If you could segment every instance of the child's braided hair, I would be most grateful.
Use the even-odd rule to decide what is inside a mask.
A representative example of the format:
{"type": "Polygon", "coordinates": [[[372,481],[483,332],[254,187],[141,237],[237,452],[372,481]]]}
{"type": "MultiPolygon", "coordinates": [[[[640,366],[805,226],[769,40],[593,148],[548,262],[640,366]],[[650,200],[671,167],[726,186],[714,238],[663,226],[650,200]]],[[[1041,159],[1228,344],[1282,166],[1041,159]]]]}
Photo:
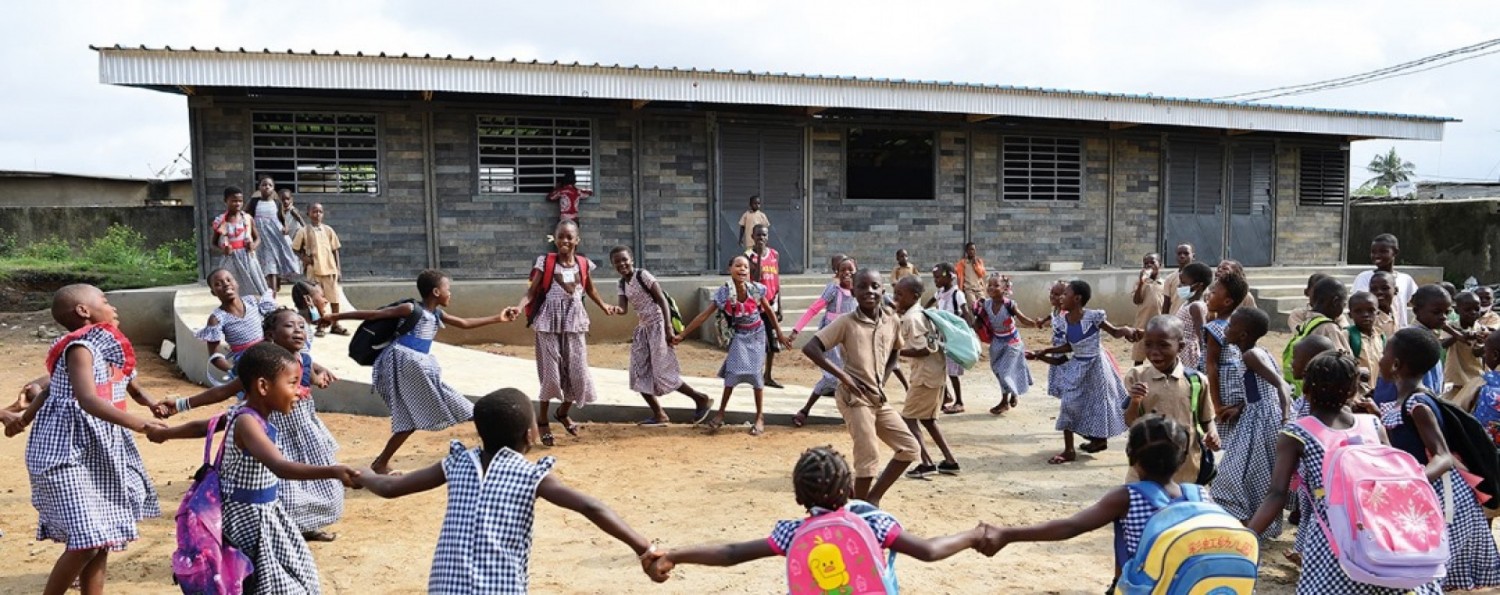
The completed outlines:
{"type": "Polygon", "coordinates": [[[262,331],[264,340],[270,341],[278,320],[284,315],[289,314],[300,317],[300,313],[293,309],[283,306],[264,316],[262,320],[262,331]]]}
{"type": "Polygon", "coordinates": [[[794,469],[793,479],[795,496],[799,505],[808,508],[815,506],[830,510],[839,509],[846,504],[852,491],[853,482],[852,473],[845,458],[830,446],[811,448],[803,452],[794,469]]]}
{"type": "Polygon", "coordinates": [[[1131,465],[1139,466],[1145,475],[1153,477],[1171,477],[1185,462],[1189,446],[1189,431],[1175,420],[1160,415],[1152,414],[1140,419],[1130,428],[1126,449],[1128,461],[1131,465]]]}
{"type": "Polygon", "coordinates": [[[1355,394],[1359,377],[1359,362],[1348,352],[1341,350],[1330,350],[1317,355],[1307,364],[1303,379],[1303,386],[1306,397],[1311,404],[1328,409],[1339,409],[1355,394]]]}

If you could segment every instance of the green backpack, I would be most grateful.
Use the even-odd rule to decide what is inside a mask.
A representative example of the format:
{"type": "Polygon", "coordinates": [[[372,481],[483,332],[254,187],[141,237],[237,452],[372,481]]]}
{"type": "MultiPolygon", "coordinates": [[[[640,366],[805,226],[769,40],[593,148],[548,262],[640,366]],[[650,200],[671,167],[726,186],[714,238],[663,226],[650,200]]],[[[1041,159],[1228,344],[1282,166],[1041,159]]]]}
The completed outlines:
{"type": "MultiPolygon", "coordinates": [[[[674,334],[680,334],[685,327],[685,323],[675,300],[664,288],[660,288],[659,284],[657,285],[660,290],[667,303],[669,316],[668,323],[674,334]]],[[[634,276],[641,288],[649,294],[650,290],[641,276],[641,270],[637,270],[634,276]]],[[[621,279],[620,281],[622,292],[624,288],[625,279],[621,279]]]]}
{"type": "Polygon", "coordinates": [[[1302,394],[1302,382],[1293,378],[1292,363],[1295,345],[1310,334],[1314,329],[1325,323],[1333,323],[1333,320],[1320,314],[1315,314],[1312,318],[1306,321],[1296,329],[1294,336],[1287,344],[1283,351],[1281,364],[1284,378],[1295,390],[1297,394],[1302,394]]]}

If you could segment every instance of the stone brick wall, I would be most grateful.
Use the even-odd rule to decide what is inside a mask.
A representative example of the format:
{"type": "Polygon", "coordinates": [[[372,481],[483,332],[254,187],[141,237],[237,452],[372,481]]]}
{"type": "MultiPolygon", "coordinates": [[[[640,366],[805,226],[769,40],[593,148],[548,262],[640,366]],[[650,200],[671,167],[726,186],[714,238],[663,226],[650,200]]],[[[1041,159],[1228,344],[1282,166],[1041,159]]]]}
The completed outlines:
{"type": "Polygon", "coordinates": [[[1115,203],[1113,229],[1113,265],[1128,267],[1136,266],[1145,254],[1159,251],[1159,202],[1162,190],[1161,161],[1161,144],[1159,138],[1120,137],[1113,140],[1114,158],[1114,181],[1115,203]]]}
{"type": "Polygon", "coordinates": [[[829,255],[846,253],[860,263],[884,270],[893,265],[895,250],[906,248],[914,262],[926,267],[939,260],[953,260],[960,256],[964,235],[963,209],[966,174],[964,167],[966,144],[964,132],[942,131],[938,140],[939,160],[937,176],[937,195],[935,200],[850,200],[843,198],[842,128],[814,127],[812,135],[812,186],[810,190],[810,215],[812,219],[809,271],[827,271],[829,255]]]}
{"type": "Polygon", "coordinates": [[[1276,240],[1275,261],[1279,264],[1313,265],[1338,263],[1342,258],[1342,245],[1343,213],[1341,207],[1298,205],[1297,190],[1300,152],[1294,147],[1283,147],[1277,156],[1276,240]]]}
{"type": "Polygon", "coordinates": [[[1103,266],[1106,256],[1106,229],[1108,166],[1108,144],[1104,138],[1085,139],[1086,167],[1084,177],[1084,199],[1078,202],[1005,200],[1000,197],[999,180],[1000,134],[976,133],[975,138],[975,175],[979,181],[973,199],[973,239],[992,270],[1035,270],[1039,262],[1076,261],[1091,267],[1103,266]]]}
{"type": "Polygon", "coordinates": [[[709,138],[706,119],[682,120],[651,119],[641,122],[641,208],[643,253],[637,258],[654,272],[665,274],[698,274],[708,270],[709,234],[709,138]]]}

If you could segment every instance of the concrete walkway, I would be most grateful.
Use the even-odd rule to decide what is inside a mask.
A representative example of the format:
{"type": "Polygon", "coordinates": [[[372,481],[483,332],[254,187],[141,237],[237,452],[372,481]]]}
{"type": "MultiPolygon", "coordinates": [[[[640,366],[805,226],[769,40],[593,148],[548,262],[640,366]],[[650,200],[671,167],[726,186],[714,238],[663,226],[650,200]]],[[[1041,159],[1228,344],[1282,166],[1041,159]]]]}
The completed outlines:
{"type": "MultiPolygon", "coordinates": [[[[504,356],[436,342],[431,350],[442,366],[445,381],[474,400],[499,388],[514,387],[534,397],[540,392],[534,360],[504,356]]],[[[313,360],[330,369],[339,379],[332,387],[315,393],[318,411],[389,416],[389,410],[379,396],[371,391],[371,367],[360,366],[347,356],[348,338],[331,334],[313,340],[313,360]]],[[[198,384],[207,383],[207,345],[193,336],[194,331],[203,327],[218,301],[204,286],[179,290],[174,300],[178,365],[187,377],[198,384]]],[[[574,411],[573,418],[581,422],[636,422],[650,413],[640,395],[630,390],[627,370],[591,368],[599,401],[574,411]]],[[[765,410],[768,424],[787,424],[810,392],[810,387],[788,385],[785,389],[765,389],[765,410]]],[[[730,424],[745,424],[753,421],[754,403],[750,387],[740,386],[732,397],[725,420],[730,424]]],[[[692,417],[692,400],[674,393],[661,398],[664,407],[675,422],[686,422],[692,417]]],[[[686,382],[713,397],[716,410],[723,382],[718,378],[685,377],[686,382]]],[[[831,399],[823,399],[810,418],[808,423],[842,423],[831,399]]],[[[283,292],[280,301],[290,308],[289,292],[283,292]]]]}

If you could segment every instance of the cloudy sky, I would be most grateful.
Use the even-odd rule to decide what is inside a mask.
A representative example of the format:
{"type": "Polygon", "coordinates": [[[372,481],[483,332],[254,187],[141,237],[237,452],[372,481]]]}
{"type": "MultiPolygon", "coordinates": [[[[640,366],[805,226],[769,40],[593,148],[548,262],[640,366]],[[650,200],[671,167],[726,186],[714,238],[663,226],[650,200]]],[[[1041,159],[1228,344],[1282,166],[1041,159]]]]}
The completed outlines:
{"type": "MultiPolygon", "coordinates": [[[[146,177],[168,166],[189,145],[185,101],[181,96],[101,85],[91,44],[396,52],[945,80],[1195,97],[1210,97],[1356,74],[1500,37],[1500,12],[1491,0],[1413,3],[1409,1],[1015,2],[881,2],[636,0],[632,2],[375,1],[315,2],[276,0],[205,2],[63,0],[8,5],[6,34],[1,36],[0,169],[31,169],[146,177]]],[[[1464,120],[1448,126],[1445,142],[1368,141],[1354,144],[1355,182],[1363,181],[1358,167],[1393,146],[1415,165],[1421,179],[1496,180],[1500,170],[1500,53],[1423,73],[1356,87],[1276,100],[1288,104],[1448,116],[1464,120]]]]}

